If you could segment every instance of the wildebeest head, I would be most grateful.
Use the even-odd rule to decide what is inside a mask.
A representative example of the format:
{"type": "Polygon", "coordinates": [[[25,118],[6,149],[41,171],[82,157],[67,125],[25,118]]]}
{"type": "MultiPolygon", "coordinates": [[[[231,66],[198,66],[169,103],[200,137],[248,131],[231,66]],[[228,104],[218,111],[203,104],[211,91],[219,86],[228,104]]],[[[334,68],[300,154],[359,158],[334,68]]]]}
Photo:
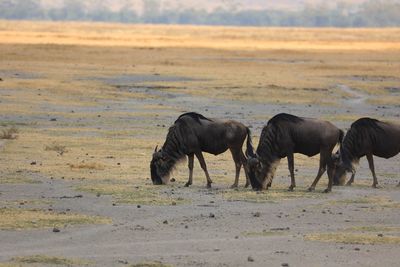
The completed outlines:
{"type": "Polygon", "coordinates": [[[258,190],[268,189],[268,187],[271,183],[276,170],[276,166],[279,161],[271,162],[265,162],[258,157],[257,155],[251,156],[248,155],[248,160],[247,162],[249,171],[248,176],[253,189],[258,190]]]}
{"type": "Polygon", "coordinates": [[[338,150],[336,153],[332,155],[333,171],[332,169],[333,180],[333,184],[336,185],[344,185],[346,178],[347,171],[348,172],[354,172],[354,169],[351,162],[349,162],[343,161],[342,156],[341,158],[340,154],[338,150]]]}
{"type": "Polygon", "coordinates": [[[168,157],[161,149],[157,151],[157,147],[156,147],[153,154],[152,159],[150,163],[151,178],[154,185],[168,184],[169,180],[170,164],[168,164],[168,157]]]}

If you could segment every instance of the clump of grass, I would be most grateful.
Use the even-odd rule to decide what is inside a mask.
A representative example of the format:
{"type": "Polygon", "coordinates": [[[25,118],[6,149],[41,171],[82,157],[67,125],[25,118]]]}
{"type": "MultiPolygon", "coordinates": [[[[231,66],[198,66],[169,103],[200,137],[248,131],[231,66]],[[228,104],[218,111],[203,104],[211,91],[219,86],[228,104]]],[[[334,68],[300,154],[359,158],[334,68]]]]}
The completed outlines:
{"type": "Polygon", "coordinates": [[[61,257],[50,256],[44,255],[34,255],[30,256],[26,256],[16,257],[12,259],[12,262],[23,264],[35,264],[44,265],[42,264],[49,265],[76,266],[88,265],[91,263],[90,262],[82,260],[73,259],[69,259],[61,257]]]}
{"type": "Polygon", "coordinates": [[[161,262],[156,261],[158,262],[146,262],[140,263],[129,265],[129,267],[171,267],[173,266],[169,264],[165,264],[161,262]]]}
{"type": "Polygon", "coordinates": [[[17,128],[16,127],[13,127],[9,128],[3,129],[0,135],[0,139],[16,139],[18,137],[17,133],[19,132],[17,128]]]}
{"type": "Polygon", "coordinates": [[[400,244],[400,236],[381,236],[369,234],[354,233],[342,232],[337,232],[335,233],[321,233],[309,234],[305,236],[305,240],[313,241],[332,242],[336,243],[353,244],[369,245],[382,244],[400,244]]]}
{"type": "Polygon", "coordinates": [[[45,151],[54,151],[58,153],[59,155],[63,155],[65,153],[69,151],[66,148],[66,146],[61,145],[54,143],[50,145],[46,145],[45,147],[45,151]]]}
{"type": "Polygon", "coordinates": [[[62,227],[66,225],[94,224],[106,224],[111,223],[111,220],[107,218],[96,216],[90,216],[79,214],[66,214],[62,213],[50,212],[39,210],[16,209],[12,208],[0,208],[0,230],[16,230],[38,228],[56,227],[54,226],[62,227]]]}
{"type": "Polygon", "coordinates": [[[81,163],[75,164],[71,163],[67,164],[69,165],[71,169],[82,169],[99,170],[104,170],[105,168],[106,167],[102,164],[93,162],[91,163],[81,163]]]}
{"type": "Polygon", "coordinates": [[[124,184],[93,184],[91,185],[87,185],[79,186],[77,190],[96,194],[97,195],[111,195],[115,199],[117,203],[135,204],[150,205],[176,205],[186,203],[187,201],[183,199],[178,197],[178,198],[163,194],[153,187],[147,186],[134,187],[130,185],[124,184]]]}

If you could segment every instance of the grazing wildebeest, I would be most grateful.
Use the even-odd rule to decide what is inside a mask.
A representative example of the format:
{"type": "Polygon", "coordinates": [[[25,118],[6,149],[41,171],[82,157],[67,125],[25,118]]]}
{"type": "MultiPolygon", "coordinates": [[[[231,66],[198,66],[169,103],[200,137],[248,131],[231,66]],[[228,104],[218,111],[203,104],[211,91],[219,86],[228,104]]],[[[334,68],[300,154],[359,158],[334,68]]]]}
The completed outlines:
{"type": "Polygon", "coordinates": [[[370,118],[361,118],[354,122],[346,134],[344,139],[340,147],[339,152],[334,155],[335,161],[335,166],[334,183],[342,185],[345,183],[346,172],[352,172],[352,176],[346,185],[352,185],[356,171],[355,172],[354,164],[358,163],[361,157],[366,155],[373,178],[373,182],[372,187],[377,187],[378,182],[376,177],[373,159],[373,155],[387,159],[396,156],[400,151],[400,125],[384,122],[370,118]]]}
{"type": "Polygon", "coordinates": [[[212,180],[210,178],[202,152],[205,152],[217,155],[222,153],[229,149],[235,162],[236,172],[235,180],[232,186],[237,188],[241,166],[243,165],[246,173],[246,188],[249,183],[247,176],[247,162],[242,149],[243,144],[247,135],[247,144],[251,147],[251,136],[249,128],[238,122],[233,120],[223,121],[207,118],[200,114],[194,112],[190,112],[181,115],[169,129],[165,142],[162,148],[158,152],[156,146],[150,165],[152,184],[167,184],[169,180],[169,175],[176,163],[188,155],[189,180],[184,186],[188,186],[192,184],[194,154],[198,158],[201,168],[204,170],[207,181],[207,187],[211,187],[212,180]]]}
{"type": "Polygon", "coordinates": [[[256,153],[253,152],[253,148],[248,146],[246,153],[248,157],[249,176],[252,187],[257,190],[267,189],[271,184],[278,164],[282,158],[287,157],[288,161],[288,166],[291,177],[291,184],[288,190],[292,191],[296,186],[294,174],[294,153],[300,153],[310,157],[320,153],[320,161],[318,173],[309,190],[313,191],[320,178],[328,165],[328,173],[329,181],[328,186],[325,192],[331,191],[332,183],[332,161],[331,154],[336,144],[342,140],[343,136],[343,131],[339,129],[329,122],[315,119],[298,117],[290,114],[281,113],[270,119],[262,131],[256,153]]]}

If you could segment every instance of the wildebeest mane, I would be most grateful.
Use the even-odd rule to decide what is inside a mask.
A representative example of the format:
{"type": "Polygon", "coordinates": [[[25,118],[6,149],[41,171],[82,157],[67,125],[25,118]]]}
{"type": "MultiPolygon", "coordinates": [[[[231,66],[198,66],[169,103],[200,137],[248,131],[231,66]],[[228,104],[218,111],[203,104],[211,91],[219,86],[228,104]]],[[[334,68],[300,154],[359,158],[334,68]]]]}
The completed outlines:
{"type": "Polygon", "coordinates": [[[276,115],[268,121],[268,124],[271,124],[276,125],[282,122],[283,121],[295,123],[298,123],[304,121],[304,119],[290,114],[285,113],[281,113],[276,115]]]}
{"type": "Polygon", "coordinates": [[[379,124],[377,124],[381,122],[377,120],[372,118],[362,118],[360,119],[359,119],[353,123],[352,122],[351,128],[358,128],[356,129],[366,128],[373,129],[377,131],[383,131],[383,130],[379,124]]]}
{"type": "Polygon", "coordinates": [[[281,136],[280,128],[275,125],[271,124],[268,124],[268,125],[264,127],[261,133],[260,139],[261,143],[258,146],[256,152],[258,156],[265,160],[267,159],[271,160],[275,159],[273,157],[278,153],[279,149],[278,144],[277,146],[276,138],[280,138],[278,137],[281,136]]]}
{"type": "Polygon", "coordinates": [[[190,129],[186,127],[185,128],[186,124],[177,122],[169,128],[165,143],[164,144],[162,148],[162,151],[173,159],[177,161],[184,157],[185,156],[186,144],[187,131],[190,131],[190,129]]]}
{"type": "Polygon", "coordinates": [[[194,120],[200,124],[201,124],[200,118],[201,119],[211,121],[212,121],[212,120],[198,113],[194,112],[188,112],[186,113],[185,113],[179,116],[175,122],[176,124],[179,120],[180,121],[181,118],[185,116],[189,116],[194,119],[194,120]]]}
{"type": "Polygon", "coordinates": [[[351,127],[346,134],[341,146],[341,153],[343,160],[347,163],[351,162],[351,161],[359,158],[358,152],[360,148],[363,148],[363,142],[372,141],[377,139],[376,137],[380,134],[384,132],[384,129],[379,125],[380,121],[370,118],[362,118],[352,123],[351,127]]]}
{"type": "Polygon", "coordinates": [[[280,139],[284,135],[287,128],[283,125],[287,122],[292,123],[299,123],[304,121],[304,119],[290,114],[285,113],[281,113],[276,115],[268,121],[267,126],[264,127],[261,134],[260,139],[262,142],[257,149],[257,153],[261,158],[266,159],[275,160],[275,158],[279,154],[281,149],[276,141],[280,139]]]}

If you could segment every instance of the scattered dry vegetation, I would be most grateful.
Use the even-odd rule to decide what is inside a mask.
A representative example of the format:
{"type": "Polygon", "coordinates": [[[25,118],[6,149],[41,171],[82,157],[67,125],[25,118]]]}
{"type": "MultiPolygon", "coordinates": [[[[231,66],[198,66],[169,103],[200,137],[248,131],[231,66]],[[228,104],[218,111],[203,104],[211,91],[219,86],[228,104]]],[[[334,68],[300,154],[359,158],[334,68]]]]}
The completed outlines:
{"type": "Polygon", "coordinates": [[[66,147],[66,146],[55,143],[54,143],[50,145],[46,145],[45,147],[45,151],[54,151],[58,153],[60,155],[62,155],[68,151],[66,147]]]}
{"type": "Polygon", "coordinates": [[[18,129],[15,127],[10,127],[12,128],[3,129],[0,135],[0,139],[16,139],[17,137],[18,129]]]}

